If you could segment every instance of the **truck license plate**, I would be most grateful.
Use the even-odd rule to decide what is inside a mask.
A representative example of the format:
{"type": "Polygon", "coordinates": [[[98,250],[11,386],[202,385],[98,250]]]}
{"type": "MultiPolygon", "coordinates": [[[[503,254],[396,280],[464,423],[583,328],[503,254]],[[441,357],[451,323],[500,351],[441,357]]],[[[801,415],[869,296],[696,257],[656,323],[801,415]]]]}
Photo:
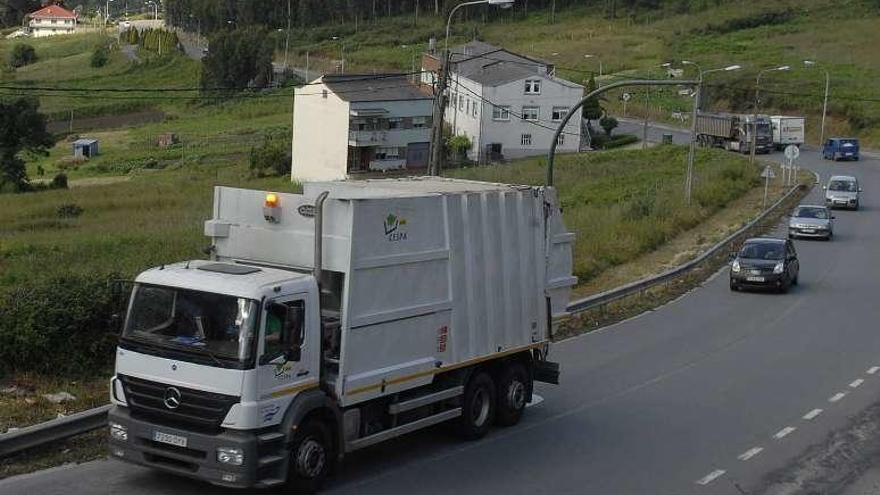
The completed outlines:
{"type": "Polygon", "coordinates": [[[752,276],[746,278],[746,280],[749,282],[764,282],[764,277],[752,276]]]}
{"type": "Polygon", "coordinates": [[[807,233],[811,233],[809,234],[815,233],[815,229],[802,229],[802,232],[807,233]]]}
{"type": "Polygon", "coordinates": [[[154,441],[171,445],[181,447],[187,447],[187,438],[180,436],[166,433],[158,431],[153,431],[153,439],[154,441]]]}

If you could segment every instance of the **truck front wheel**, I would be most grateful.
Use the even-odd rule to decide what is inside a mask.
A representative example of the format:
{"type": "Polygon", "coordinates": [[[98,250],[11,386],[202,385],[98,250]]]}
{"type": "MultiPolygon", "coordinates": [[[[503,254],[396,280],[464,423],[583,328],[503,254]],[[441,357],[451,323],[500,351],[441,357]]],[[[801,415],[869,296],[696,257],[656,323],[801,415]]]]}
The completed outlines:
{"type": "Polygon", "coordinates": [[[470,440],[475,440],[485,436],[494,420],[496,399],[495,388],[493,381],[487,373],[478,370],[469,380],[464,393],[462,405],[462,414],[459,420],[458,429],[460,435],[464,438],[470,440]]]}
{"type": "Polygon", "coordinates": [[[526,399],[528,388],[528,374],[526,369],[520,362],[511,362],[500,372],[498,384],[498,394],[495,420],[498,425],[505,426],[511,426],[519,423],[526,406],[526,399]]]}
{"type": "Polygon", "coordinates": [[[311,420],[302,425],[294,436],[290,452],[290,465],[288,479],[288,484],[292,489],[292,493],[305,493],[309,494],[317,492],[329,473],[334,458],[331,435],[325,424],[319,421],[311,420]]]}

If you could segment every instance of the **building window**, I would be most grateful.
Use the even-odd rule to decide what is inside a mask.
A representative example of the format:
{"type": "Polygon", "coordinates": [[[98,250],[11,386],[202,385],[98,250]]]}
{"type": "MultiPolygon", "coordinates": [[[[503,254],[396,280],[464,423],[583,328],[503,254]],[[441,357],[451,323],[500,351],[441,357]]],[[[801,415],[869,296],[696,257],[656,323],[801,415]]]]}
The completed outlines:
{"type": "Polygon", "coordinates": [[[564,145],[565,141],[565,135],[566,134],[562,133],[558,136],[557,141],[557,146],[561,146],[564,145]]]}
{"type": "Polygon", "coordinates": [[[521,137],[521,145],[524,146],[531,146],[532,142],[532,135],[530,134],[522,134],[521,137]]]}
{"type": "Polygon", "coordinates": [[[523,107],[521,117],[522,115],[522,120],[535,121],[539,119],[539,107],[523,107]]]}
{"type": "Polygon", "coordinates": [[[389,118],[388,121],[388,129],[391,130],[401,129],[403,126],[402,118],[389,118]]]}
{"type": "Polygon", "coordinates": [[[399,148],[395,147],[378,147],[375,156],[376,159],[380,160],[395,159],[399,159],[399,148]]]}
{"type": "Polygon", "coordinates": [[[322,91],[322,98],[327,99],[328,97],[328,91],[329,90],[325,89],[323,90],[322,91]]]}
{"type": "Polygon", "coordinates": [[[56,19],[52,19],[51,22],[51,24],[57,24],[57,20],[56,19]]]}
{"type": "Polygon", "coordinates": [[[560,121],[565,118],[569,110],[569,107],[552,107],[552,121],[560,121]]]}
{"type": "Polygon", "coordinates": [[[468,98],[466,104],[466,113],[470,113],[471,109],[471,102],[470,98],[468,98]]]}
{"type": "Polygon", "coordinates": [[[493,120],[504,121],[510,121],[510,106],[493,106],[493,120]]]}
{"type": "Polygon", "coordinates": [[[541,94],[541,79],[526,79],[525,82],[525,94],[541,94]]]}
{"type": "Polygon", "coordinates": [[[476,118],[478,115],[478,108],[477,101],[474,101],[472,105],[472,117],[476,118]]]}
{"type": "Polygon", "coordinates": [[[413,128],[420,129],[428,127],[428,117],[421,116],[421,117],[417,116],[412,118],[412,124],[413,128]]]}
{"type": "Polygon", "coordinates": [[[458,107],[459,111],[464,111],[465,99],[463,96],[459,96],[458,105],[458,107]]]}

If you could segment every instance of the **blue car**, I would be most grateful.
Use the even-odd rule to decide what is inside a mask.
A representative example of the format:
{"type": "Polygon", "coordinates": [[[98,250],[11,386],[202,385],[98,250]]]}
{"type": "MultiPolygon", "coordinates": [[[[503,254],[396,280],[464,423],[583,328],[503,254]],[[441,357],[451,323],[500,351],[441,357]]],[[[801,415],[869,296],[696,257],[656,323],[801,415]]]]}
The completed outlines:
{"type": "Polygon", "coordinates": [[[829,138],[823,146],[823,158],[836,161],[841,160],[850,160],[859,161],[859,143],[858,139],[852,138],[829,138]]]}

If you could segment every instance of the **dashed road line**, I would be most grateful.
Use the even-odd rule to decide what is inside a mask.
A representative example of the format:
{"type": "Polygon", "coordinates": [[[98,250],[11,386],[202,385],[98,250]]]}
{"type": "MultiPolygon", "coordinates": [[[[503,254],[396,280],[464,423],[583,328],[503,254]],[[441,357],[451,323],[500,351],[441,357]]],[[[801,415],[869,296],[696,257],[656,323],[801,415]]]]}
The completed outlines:
{"type": "Polygon", "coordinates": [[[698,479],[695,483],[699,485],[707,485],[711,483],[718,478],[725,474],[727,472],[724,470],[716,469],[699,480],[698,479]]]}
{"type": "Polygon", "coordinates": [[[858,387],[864,383],[864,379],[860,379],[862,378],[855,380],[849,384],[849,387],[853,388],[857,388],[858,387]]]}
{"type": "Polygon", "coordinates": [[[746,461],[757,455],[763,451],[763,448],[759,447],[755,447],[748,450],[742,454],[737,457],[742,461],[746,461]]]}
{"type": "Polygon", "coordinates": [[[813,420],[823,412],[823,410],[818,408],[812,410],[803,416],[803,419],[808,420],[813,420]]]}
{"type": "Polygon", "coordinates": [[[796,428],[795,427],[787,426],[773,435],[773,439],[774,438],[778,440],[783,438],[796,430],[796,428]]]}
{"type": "Polygon", "coordinates": [[[846,396],[846,392],[839,392],[833,396],[828,399],[828,401],[833,403],[838,401],[842,399],[846,396]]]}
{"type": "Polygon", "coordinates": [[[871,374],[872,375],[880,371],[880,367],[875,366],[873,367],[872,367],[867,370],[867,374],[871,374]]]}

